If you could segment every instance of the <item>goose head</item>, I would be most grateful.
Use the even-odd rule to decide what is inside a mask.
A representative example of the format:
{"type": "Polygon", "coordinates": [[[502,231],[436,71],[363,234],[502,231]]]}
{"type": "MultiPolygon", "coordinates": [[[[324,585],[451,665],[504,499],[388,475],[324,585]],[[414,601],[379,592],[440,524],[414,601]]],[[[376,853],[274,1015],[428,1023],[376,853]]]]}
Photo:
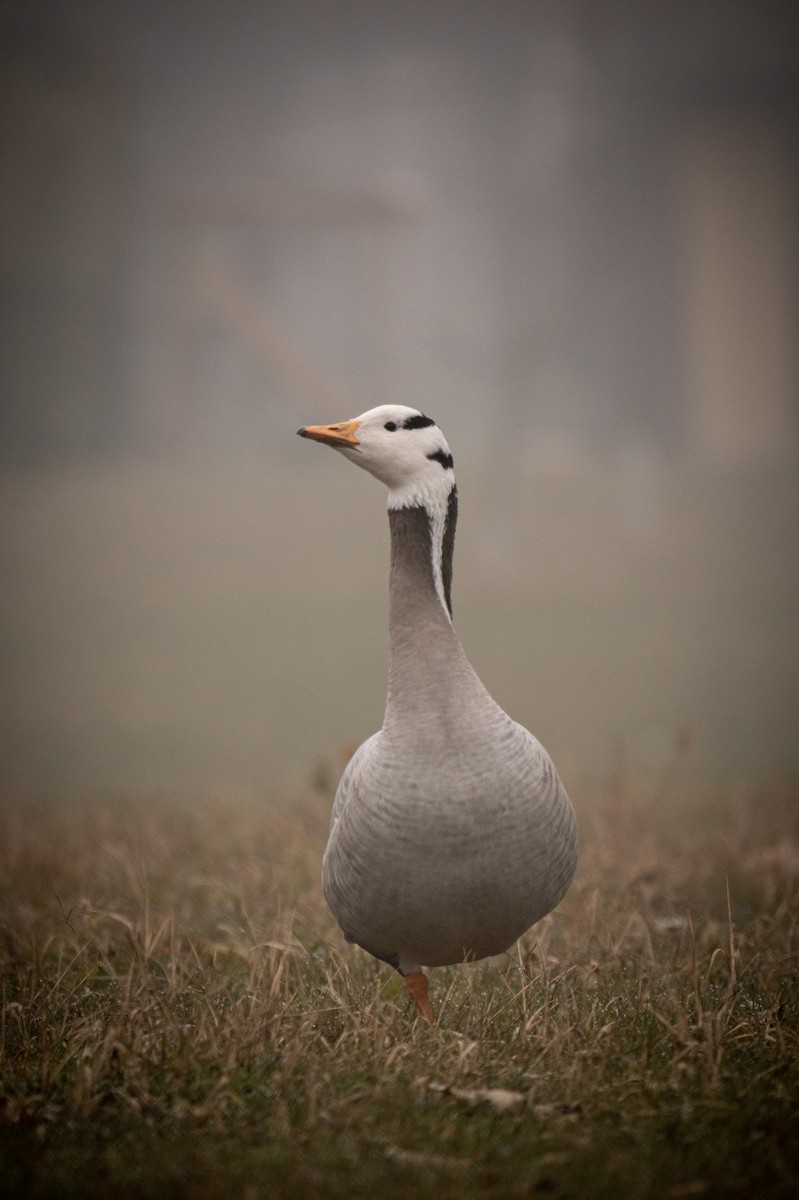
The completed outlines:
{"type": "Polygon", "coordinates": [[[433,419],[413,408],[399,405],[382,405],[367,411],[356,418],[330,425],[306,426],[298,430],[298,434],[330,446],[383,482],[389,488],[389,508],[440,505],[454,487],[453,459],[445,438],[433,419]]]}

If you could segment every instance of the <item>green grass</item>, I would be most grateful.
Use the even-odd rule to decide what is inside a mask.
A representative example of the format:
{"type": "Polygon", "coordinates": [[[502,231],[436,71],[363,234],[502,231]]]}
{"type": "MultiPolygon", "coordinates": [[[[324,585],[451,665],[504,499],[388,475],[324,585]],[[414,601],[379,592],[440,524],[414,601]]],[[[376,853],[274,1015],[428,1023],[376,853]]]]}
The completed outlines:
{"type": "Polygon", "coordinates": [[[317,878],[330,798],[301,790],[270,803],[209,800],[197,805],[113,801],[4,806],[0,842],[0,905],[2,980],[0,1167],[4,1195],[32,1197],[476,1197],[795,1196],[799,1173],[797,1034],[799,1027],[799,819],[795,792],[778,786],[704,791],[675,775],[648,789],[620,779],[590,795],[578,794],[583,843],[579,875],[564,904],[525,938],[517,953],[491,963],[431,972],[435,1026],[416,1020],[397,975],[344,943],[323,905],[317,878]]]}

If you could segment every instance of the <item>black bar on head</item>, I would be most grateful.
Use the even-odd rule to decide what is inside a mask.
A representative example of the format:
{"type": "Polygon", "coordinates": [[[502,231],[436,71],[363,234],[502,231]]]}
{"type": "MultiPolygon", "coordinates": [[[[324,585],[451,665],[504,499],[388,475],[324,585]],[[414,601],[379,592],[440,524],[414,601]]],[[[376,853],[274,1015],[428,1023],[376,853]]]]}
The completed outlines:
{"type": "Polygon", "coordinates": [[[452,455],[443,449],[440,449],[425,456],[432,461],[437,461],[441,465],[443,469],[452,469],[454,465],[452,455]]]}

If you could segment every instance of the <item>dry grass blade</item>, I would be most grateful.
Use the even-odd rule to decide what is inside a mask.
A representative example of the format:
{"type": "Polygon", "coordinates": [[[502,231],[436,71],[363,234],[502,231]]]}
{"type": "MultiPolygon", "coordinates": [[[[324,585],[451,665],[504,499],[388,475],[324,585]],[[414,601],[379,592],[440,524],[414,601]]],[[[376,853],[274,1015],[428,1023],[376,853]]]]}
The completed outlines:
{"type": "Polygon", "coordinates": [[[197,1195],[292,1196],[378,1194],[391,1200],[434,1190],[440,1198],[551,1196],[795,1196],[799,1146],[795,1117],[799,1101],[799,814],[788,788],[723,796],[673,793],[668,814],[626,782],[625,792],[582,796],[583,853],[578,878],[564,904],[503,960],[432,972],[433,1027],[415,1020],[400,977],[344,943],[324,908],[317,879],[328,806],[309,794],[271,805],[102,803],[5,808],[0,843],[0,1170],[8,1196],[197,1195]]]}
{"type": "Polygon", "coordinates": [[[527,1093],[498,1088],[486,1088],[466,1089],[438,1083],[430,1083],[430,1090],[452,1096],[465,1102],[472,1107],[485,1102],[499,1114],[520,1112],[527,1104],[527,1093]]]}

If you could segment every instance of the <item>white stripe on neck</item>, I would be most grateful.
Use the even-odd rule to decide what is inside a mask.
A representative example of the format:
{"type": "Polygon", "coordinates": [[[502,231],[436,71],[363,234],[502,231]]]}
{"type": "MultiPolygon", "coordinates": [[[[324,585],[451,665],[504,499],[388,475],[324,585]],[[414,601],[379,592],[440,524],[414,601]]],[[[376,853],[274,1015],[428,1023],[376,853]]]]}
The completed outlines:
{"type": "Polygon", "coordinates": [[[447,618],[451,620],[450,614],[446,599],[443,575],[443,549],[450,495],[455,485],[454,474],[448,470],[446,479],[432,487],[428,486],[406,487],[390,491],[388,499],[388,510],[423,507],[428,515],[430,530],[431,572],[436,593],[447,618]]]}

